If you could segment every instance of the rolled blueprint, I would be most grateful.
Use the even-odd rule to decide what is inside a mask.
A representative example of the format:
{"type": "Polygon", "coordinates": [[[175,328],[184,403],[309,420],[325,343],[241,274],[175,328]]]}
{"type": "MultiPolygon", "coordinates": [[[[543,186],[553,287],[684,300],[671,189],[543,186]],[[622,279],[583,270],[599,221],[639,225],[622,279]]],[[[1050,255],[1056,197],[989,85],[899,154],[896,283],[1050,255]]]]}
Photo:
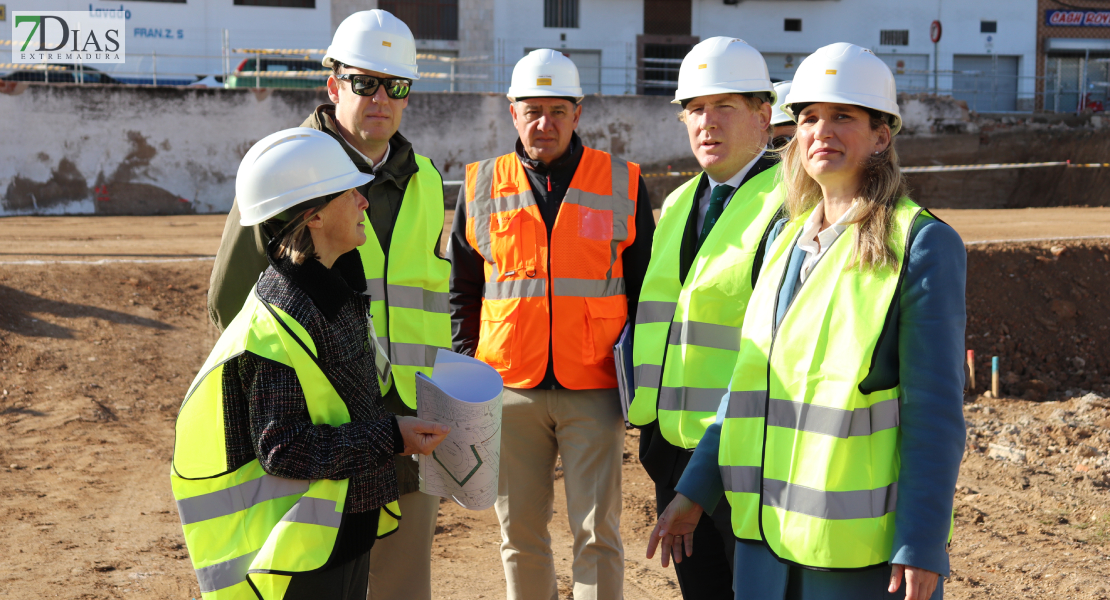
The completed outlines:
{"type": "Polygon", "coordinates": [[[419,372],[416,377],[418,418],[449,425],[452,431],[429,456],[419,456],[420,490],[425,493],[452,499],[462,507],[474,510],[483,510],[493,506],[496,499],[500,449],[503,381],[497,370],[478,360],[439,348],[431,378],[419,372]]]}

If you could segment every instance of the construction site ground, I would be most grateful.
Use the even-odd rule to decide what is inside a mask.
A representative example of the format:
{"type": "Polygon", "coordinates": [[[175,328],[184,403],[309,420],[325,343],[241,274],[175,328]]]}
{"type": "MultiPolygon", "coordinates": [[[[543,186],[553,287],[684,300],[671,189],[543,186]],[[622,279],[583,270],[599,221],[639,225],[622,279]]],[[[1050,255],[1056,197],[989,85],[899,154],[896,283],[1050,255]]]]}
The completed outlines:
{"type": "MultiPolygon", "coordinates": [[[[0,219],[0,514],[0,598],[83,598],[186,599],[199,597],[169,485],[174,419],[183,394],[217,337],[204,308],[209,276],[225,215],[157,217],[37,217],[0,219]]],[[[937,211],[968,241],[968,347],[977,353],[976,391],[966,397],[967,449],[957,491],[948,598],[1110,598],[1110,399],[1110,220],[1110,208],[1055,208],[1049,209],[937,211]],[[991,354],[1002,357],[1002,398],[984,398],[991,354]]],[[[442,502],[433,554],[433,594],[436,599],[504,599],[504,579],[499,558],[499,528],[493,511],[473,512],[442,502]]],[[[674,573],[643,557],[655,515],[654,488],[637,461],[638,432],[628,431],[624,459],[622,532],[626,553],[626,599],[679,599],[674,573]]],[[[561,598],[570,598],[571,541],[558,470],[555,512],[551,530],[561,598]]]]}

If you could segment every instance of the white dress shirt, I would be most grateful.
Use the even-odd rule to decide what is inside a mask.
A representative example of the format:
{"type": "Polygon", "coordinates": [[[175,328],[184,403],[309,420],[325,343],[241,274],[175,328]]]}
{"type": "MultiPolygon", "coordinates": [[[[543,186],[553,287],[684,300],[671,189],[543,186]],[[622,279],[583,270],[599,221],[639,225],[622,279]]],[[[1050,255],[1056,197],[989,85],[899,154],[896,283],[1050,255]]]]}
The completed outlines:
{"type": "Polygon", "coordinates": [[[360,157],[364,160],[366,164],[371,166],[372,171],[376,173],[379,168],[388,160],[391,152],[391,147],[387,142],[387,149],[381,160],[376,163],[376,164],[372,161],[364,154],[352,145],[351,146],[360,157]]]}
{"type": "Polygon", "coordinates": [[[800,283],[804,284],[810,272],[830,246],[845,231],[847,226],[854,220],[858,205],[858,201],[854,202],[848,210],[834,223],[823,231],[820,230],[825,218],[824,202],[822,201],[815,208],[806,222],[796,247],[801,249],[807,253],[800,270],[800,283]]]}
{"type": "MultiPolygon", "coordinates": [[[[704,221],[710,202],[713,189],[722,184],[726,184],[738,189],[747,174],[753,166],[766,152],[762,151],[758,155],[731,178],[724,182],[717,182],[707,175],[710,184],[698,201],[697,231],[700,235],[703,227],[704,221]]],[[[731,200],[731,196],[725,200],[725,209],[731,200]]]]}

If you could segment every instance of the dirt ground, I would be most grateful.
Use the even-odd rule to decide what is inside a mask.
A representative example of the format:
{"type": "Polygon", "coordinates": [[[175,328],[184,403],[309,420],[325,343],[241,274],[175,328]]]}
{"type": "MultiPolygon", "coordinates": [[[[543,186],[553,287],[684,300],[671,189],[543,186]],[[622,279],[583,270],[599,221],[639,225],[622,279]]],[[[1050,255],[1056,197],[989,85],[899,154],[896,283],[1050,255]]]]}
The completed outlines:
{"type": "MultiPolygon", "coordinates": [[[[6,241],[0,248],[0,264],[16,261],[38,260],[51,261],[86,260],[151,260],[173,258],[198,258],[215,255],[227,215],[183,215],[158,217],[12,217],[0,219],[0,238],[6,241]]],[[[1040,239],[1110,236],[1110,208],[1064,208],[1045,208],[984,210],[941,209],[934,212],[958,230],[965,242],[980,243],[993,240],[1040,239]]],[[[452,224],[454,210],[447,210],[445,218],[444,236],[452,224]]]]}
{"type": "MultiPolygon", "coordinates": [[[[176,407],[217,335],[204,316],[210,261],[225,220],[221,215],[130,218],[0,218],[0,377],[0,542],[6,550],[0,565],[0,597],[181,599],[200,597],[185,548],[167,477],[176,407]]],[[[1003,399],[967,396],[968,446],[957,493],[949,598],[1110,598],[1110,399],[1110,308],[1110,240],[969,245],[968,347],[977,352],[977,393],[989,383],[989,356],[1002,356],[1003,399]]],[[[493,511],[473,512],[442,503],[433,557],[434,597],[504,599],[504,581],[498,555],[499,531],[493,511]]],[[[654,517],[653,487],[636,460],[637,431],[626,436],[622,530],[626,551],[626,599],[679,599],[673,573],[642,557],[654,517]]],[[[1011,211],[941,211],[968,241],[1110,234],[1110,209],[1031,209],[1011,211]]],[[[570,536],[559,481],[552,535],[562,597],[569,597],[570,536]]]]}

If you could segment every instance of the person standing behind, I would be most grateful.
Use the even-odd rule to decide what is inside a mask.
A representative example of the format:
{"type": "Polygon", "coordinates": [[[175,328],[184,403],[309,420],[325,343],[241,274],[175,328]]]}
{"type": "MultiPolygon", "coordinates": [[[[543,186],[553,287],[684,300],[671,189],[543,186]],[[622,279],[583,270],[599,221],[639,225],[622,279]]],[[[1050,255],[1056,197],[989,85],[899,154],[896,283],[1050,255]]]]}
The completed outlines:
{"type": "Polygon", "coordinates": [[[777,101],[774,107],[771,123],[774,127],[772,141],[772,147],[779,149],[783,148],[786,144],[794,135],[796,129],[796,125],[790,115],[786,114],[783,110],[783,104],[791,88],[791,81],[782,81],[774,84],[775,91],[777,96],[777,101]]]}
{"type": "MultiPolygon", "coordinates": [[[[415,416],[415,373],[431,373],[436,348],[450,348],[450,319],[447,306],[449,265],[438,253],[444,218],[442,178],[429,159],[414,152],[411,144],[398,132],[412,82],[418,77],[414,37],[404,23],[384,10],[355,12],[340,24],[322,64],[334,71],[327,83],[331,105],[319,105],[302,126],[323,131],[337,140],[360,171],[376,177],[358,188],[369,204],[365,210],[367,239],[358,249],[365,274],[374,328],[392,365],[392,377],[380,376],[386,409],[397,416],[415,416]]],[[[416,462],[404,455],[395,460],[404,522],[399,533],[381,541],[370,555],[370,600],[431,600],[431,548],[440,498],[420,493],[416,462]]],[[[265,248],[274,231],[265,224],[239,226],[239,206],[233,203],[211,278],[208,303],[211,320],[222,329],[236,316],[266,264],[265,248]]]]}
{"type": "Polygon", "coordinates": [[[548,528],[553,511],[554,471],[557,455],[562,455],[569,519],[573,535],[573,596],[578,600],[618,600],[623,595],[623,549],[618,528],[622,503],[620,482],[624,433],[612,348],[634,309],[650,254],[654,218],[639,166],[584,146],[576,133],[583,97],[575,64],[559,52],[543,48],[527,55],[515,65],[508,95],[510,113],[519,136],[514,153],[467,165],[447,252],[452,261],[451,296],[454,350],[477,358],[497,369],[504,379],[502,446],[496,510],[502,529],[501,553],[510,600],[553,600],[558,596],[548,528]]]}
{"type": "MultiPolygon", "coordinates": [[[[759,268],[754,259],[783,200],[774,191],[778,169],[775,157],[766,153],[774,92],[765,62],[759,52],[741,40],[717,36],[697,44],[682,61],[675,101],[684,107],[679,118],[685,123],[692,152],[705,171],[674,191],[664,203],[638,308],[634,342],[636,394],[629,412],[630,423],[641,428],[640,459],[655,483],[658,515],[675,495],[674,488],[726,390],[740,340],[740,329],[759,268]]],[[[732,537],[727,507],[702,518],[695,533],[700,553],[674,566],[684,599],[730,599],[732,595],[732,537]]]]}

